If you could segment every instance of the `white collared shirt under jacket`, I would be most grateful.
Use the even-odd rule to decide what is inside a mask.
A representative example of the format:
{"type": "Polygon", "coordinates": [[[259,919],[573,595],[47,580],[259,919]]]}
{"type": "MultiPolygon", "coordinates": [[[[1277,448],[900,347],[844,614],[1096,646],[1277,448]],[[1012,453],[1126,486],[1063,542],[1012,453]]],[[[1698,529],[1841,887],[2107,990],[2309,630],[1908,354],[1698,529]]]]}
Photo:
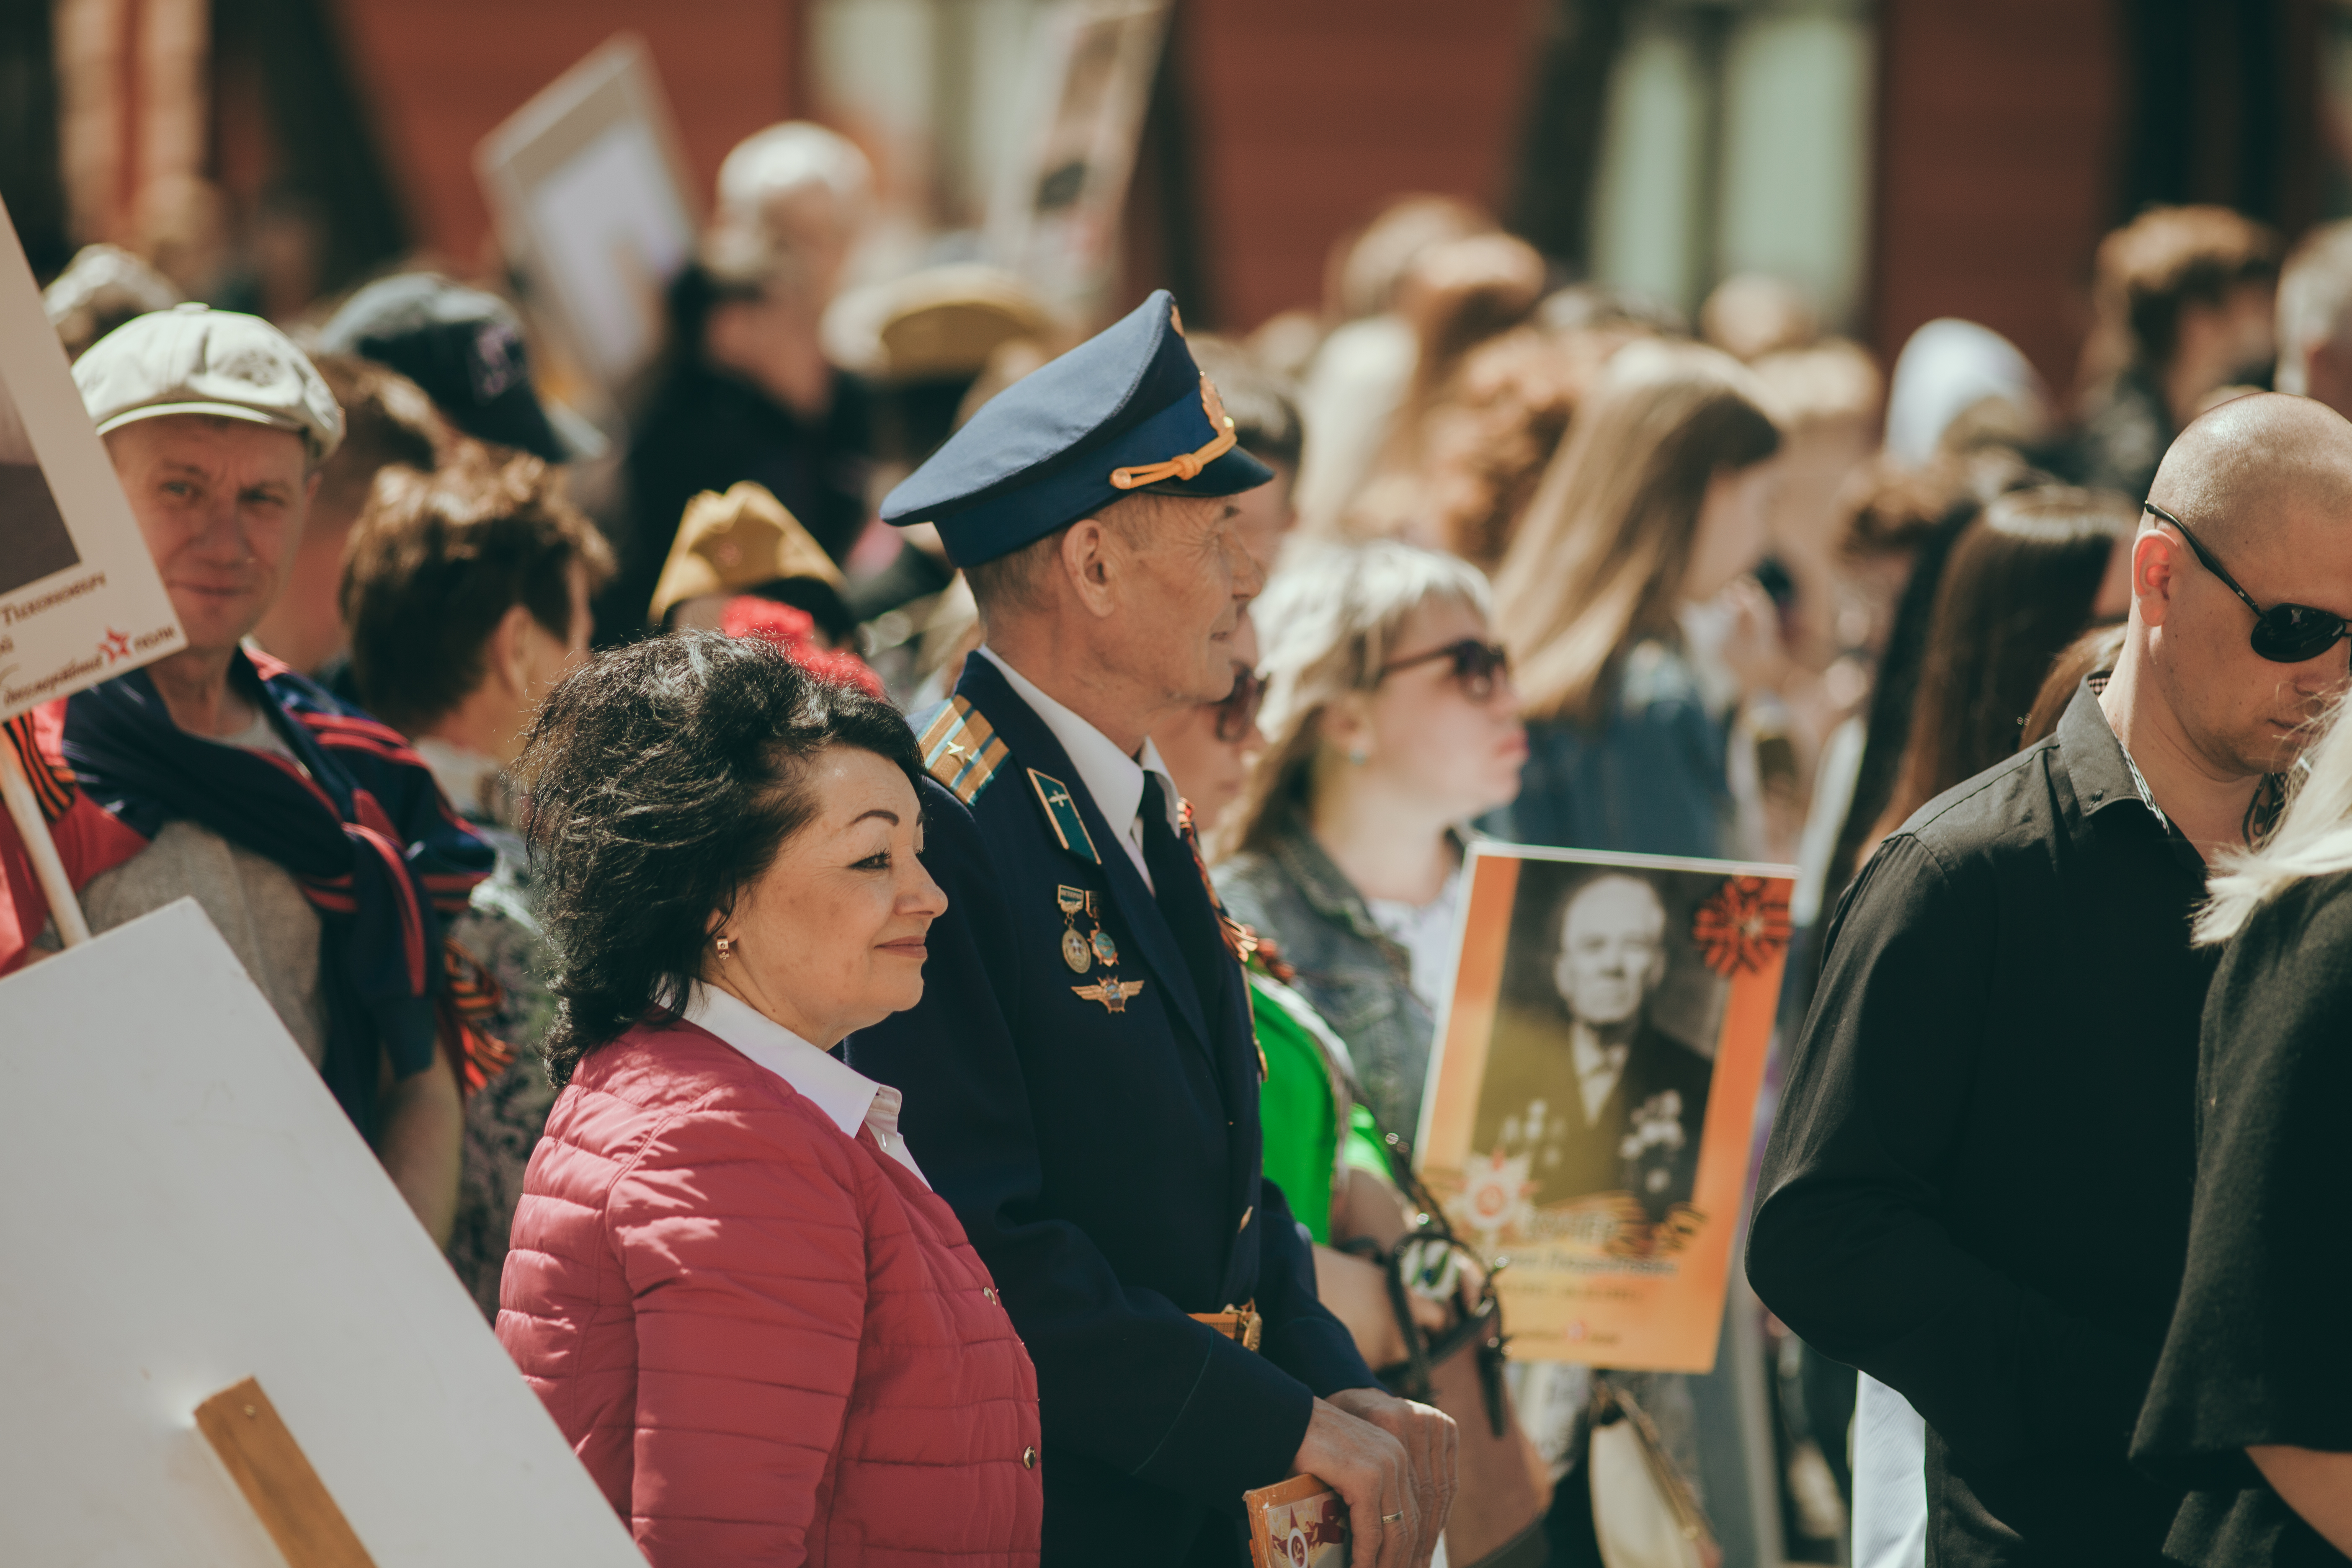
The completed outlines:
{"type": "Polygon", "coordinates": [[[903,1099],[898,1089],[869,1079],[730,994],[698,982],[693,985],[683,1017],[787,1082],[853,1141],[861,1126],[871,1130],[880,1149],[929,1185],[898,1129],[903,1099]]]}
{"type": "Polygon", "coordinates": [[[1157,894],[1144,856],[1140,812],[1146,772],[1159,775],[1171,834],[1176,828],[1177,789],[1154,743],[1147,736],[1138,756],[1129,756],[1094,725],[1040,689],[993,650],[983,646],[976,651],[989,659],[1058,741],[1079,774],[1079,780],[1105,818],[1119,831],[1122,846],[1148,887],[1157,894]]]}

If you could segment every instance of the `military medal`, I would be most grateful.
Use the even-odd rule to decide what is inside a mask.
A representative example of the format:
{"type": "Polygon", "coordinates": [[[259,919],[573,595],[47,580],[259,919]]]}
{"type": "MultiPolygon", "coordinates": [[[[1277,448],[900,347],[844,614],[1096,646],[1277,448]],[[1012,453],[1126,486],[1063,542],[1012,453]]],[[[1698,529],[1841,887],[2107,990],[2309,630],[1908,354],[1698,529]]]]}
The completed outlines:
{"type": "Polygon", "coordinates": [[[1127,1002],[1143,991],[1145,981],[1121,982],[1116,973],[1120,954],[1115,940],[1102,926],[1095,892],[1086,889],[1056,885],[1056,904],[1066,921],[1060,947],[1064,963],[1076,974],[1086,975],[1098,961],[1105,970],[1097,983],[1071,987],[1073,994],[1083,999],[1098,1003],[1110,1014],[1124,1014],[1127,1002]],[[1087,929],[1080,928],[1081,916],[1087,922],[1087,929]]]}
{"type": "MultiPolygon", "coordinates": [[[[1076,928],[1076,920],[1080,911],[1088,910],[1091,900],[1086,890],[1064,886],[1056,886],[1057,906],[1065,917],[1065,931],[1060,943],[1063,961],[1072,972],[1083,975],[1091,968],[1095,954],[1108,941],[1097,929],[1093,945],[1076,928]]],[[[1116,963],[1115,950],[1106,963],[1116,963]]]]}

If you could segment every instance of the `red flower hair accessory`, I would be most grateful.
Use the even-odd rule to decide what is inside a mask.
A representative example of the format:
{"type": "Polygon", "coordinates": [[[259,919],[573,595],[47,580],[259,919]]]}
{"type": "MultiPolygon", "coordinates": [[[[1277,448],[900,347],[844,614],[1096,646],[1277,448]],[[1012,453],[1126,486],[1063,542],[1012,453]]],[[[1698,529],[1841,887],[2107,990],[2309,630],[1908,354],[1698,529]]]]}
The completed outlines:
{"type": "Polygon", "coordinates": [[[818,647],[814,644],[814,622],[810,614],[796,607],[752,595],[740,595],[730,600],[721,612],[720,628],[728,637],[759,637],[778,647],[811,676],[832,682],[855,686],[879,700],[887,698],[883,684],[874,671],[852,652],[818,647]]]}

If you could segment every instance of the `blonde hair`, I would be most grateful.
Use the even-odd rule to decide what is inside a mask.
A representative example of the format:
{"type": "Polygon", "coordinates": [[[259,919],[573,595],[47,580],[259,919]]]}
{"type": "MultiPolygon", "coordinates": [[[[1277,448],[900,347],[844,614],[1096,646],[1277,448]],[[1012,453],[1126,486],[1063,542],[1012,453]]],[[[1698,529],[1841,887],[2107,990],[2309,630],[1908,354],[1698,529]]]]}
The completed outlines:
{"type": "Polygon", "coordinates": [[[1514,658],[1514,677],[1530,716],[1595,718],[1605,702],[1610,675],[1625,651],[1643,637],[1671,636],[1707,487],[1717,472],[1748,468],[1776,454],[1782,439],[1765,390],[1753,373],[1719,351],[1685,343],[1634,342],[1620,352],[1571,424],[1569,438],[1547,472],[1497,572],[1496,628],[1514,658]]]}
{"type": "Polygon", "coordinates": [[[1349,692],[1372,690],[1414,612],[1432,603],[1461,605],[1486,616],[1491,598],[1487,581],[1474,566],[1454,557],[1390,540],[1358,544],[1314,546],[1288,560],[1251,609],[1262,643],[1261,671],[1267,684],[1258,723],[1268,742],[1254,763],[1234,825],[1220,835],[1219,850],[1266,847],[1286,813],[1306,805],[1321,739],[1321,719],[1331,704],[1349,692]]]}
{"type": "Polygon", "coordinates": [[[2352,869],[2352,722],[2346,721],[2352,697],[2339,700],[2324,721],[2321,734],[2289,772],[2288,799],[2274,828],[2257,848],[2227,852],[2209,887],[2209,898],[2195,924],[2194,938],[2198,943],[2221,943],[2236,935],[2257,910],[2298,881],[2352,869]]]}
{"type": "Polygon", "coordinates": [[[2307,355],[2312,349],[2335,338],[2352,314],[2352,219],[2324,226],[2310,231],[2289,256],[2280,277],[2277,307],[2276,390],[2299,395],[2307,395],[2307,355]]]}
{"type": "Polygon", "coordinates": [[[1775,396],[1777,414],[1789,433],[1799,434],[1824,425],[1861,422],[1875,425],[1885,402],[1885,382],[1875,361],[1859,345],[1846,339],[1830,338],[1807,347],[1772,352],[1750,362],[1751,368],[1775,396]]]}

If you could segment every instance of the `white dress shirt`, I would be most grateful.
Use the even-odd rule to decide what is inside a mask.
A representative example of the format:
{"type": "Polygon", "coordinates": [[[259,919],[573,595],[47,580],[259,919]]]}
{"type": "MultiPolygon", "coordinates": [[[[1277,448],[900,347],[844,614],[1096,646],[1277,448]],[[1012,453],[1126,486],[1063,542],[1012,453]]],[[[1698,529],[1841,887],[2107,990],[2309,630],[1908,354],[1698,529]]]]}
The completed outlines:
{"type": "Polygon", "coordinates": [[[460,813],[504,821],[502,771],[496,760],[435,735],[413,738],[411,747],[426,764],[445,795],[460,813]]]}
{"type": "Polygon", "coordinates": [[[989,659],[1055,735],[1079,774],[1079,780],[1108,823],[1120,832],[1122,846],[1148,887],[1156,892],[1144,854],[1140,812],[1146,772],[1158,775],[1171,833],[1176,831],[1176,787],[1153,743],[1147,736],[1138,756],[1129,756],[1097,728],[1046,694],[984,645],[976,651],[989,659]]]}
{"type": "Polygon", "coordinates": [[[817,1108],[852,1141],[862,1125],[872,1131],[880,1149],[929,1185],[898,1130],[903,1098],[897,1089],[872,1081],[726,991],[697,982],[692,987],[683,1018],[712,1034],[743,1056],[778,1076],[817,1108]]]}
{"type": "Polygon", "coordinates": [[[1856,1568],[1925,1568],[1927,1504],[1925,1485],[1925,1423],[1902,1394],[1864,1373],[1859,1375],[1856,1412],[1853,1421],[1853,1540],[1851,1560],[1856,1568]]]}

